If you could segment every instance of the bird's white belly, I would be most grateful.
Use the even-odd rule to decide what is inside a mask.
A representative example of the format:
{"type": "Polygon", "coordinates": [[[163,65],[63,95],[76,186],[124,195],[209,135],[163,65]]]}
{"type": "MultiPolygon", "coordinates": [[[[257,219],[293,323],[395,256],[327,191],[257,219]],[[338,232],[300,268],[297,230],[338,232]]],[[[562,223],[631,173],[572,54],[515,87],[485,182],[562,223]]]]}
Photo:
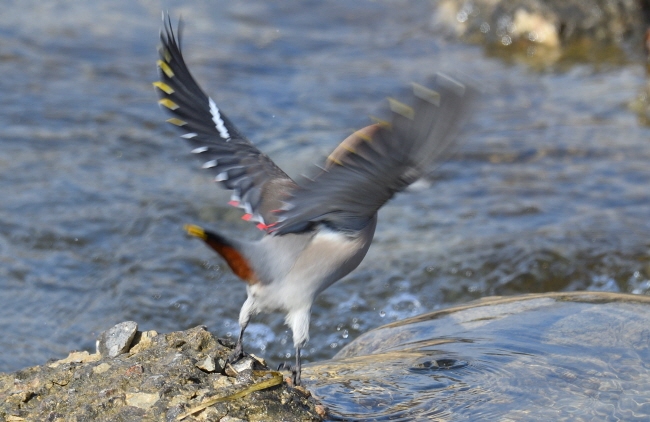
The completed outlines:
{"type": "Polygon", "coordinates": [[[315,296],[327,287],[356,267],[365,254],[367,247],[360,238],[351,238],[341,233],[328,230],[323,230],[315,235],[303,251],[298,256],[294,264],[284,277],[273,280],[269,283],[257,283],[248,287],[249,294],[255,298],[257,312],[282,311],[289,312],[297,309],[310,308],[315,296]],[[357,256],[362,253],[361,257],[357,256]]]}

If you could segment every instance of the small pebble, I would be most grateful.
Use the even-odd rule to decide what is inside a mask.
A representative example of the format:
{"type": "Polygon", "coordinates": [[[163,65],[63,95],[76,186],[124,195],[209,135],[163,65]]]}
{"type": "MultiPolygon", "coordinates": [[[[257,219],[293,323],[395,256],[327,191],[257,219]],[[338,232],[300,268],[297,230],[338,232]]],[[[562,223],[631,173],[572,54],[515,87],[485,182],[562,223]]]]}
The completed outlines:
{"type": "Polygon", "coordinates": [[[97,341],[97,350],[102,356],[115,357],[128,351],[132,341],[137,331],[137,323],[132,321],[127,321],[118,324],[108,330],[101,333],[97,341]]]}
{"type": "Polygon", "coordinates": [[[316,405],[315,408],[316,413],[323,418],[325,418],[327,415],[327,409],[325,406],[321,405],[316,405]]]}
{"type": "Polygon", "coordinates": [[[230,377],[236,377],[238,373],[232,366],[231,364],[227,364],[224,372],[225,372],[226,375],[230,377]]]}
{"type": "Polygon", "coordinates": [[[159,399],[159,395],[156,393],[143,393],[126,393],[126,403],[128,406],[132,406],[140,408],[145,410],[151,408],[159,399]]]}
{"type": "Polygon", "coordinates": [[[255,361],[250,357],[247,356],[232,364],[233,368],[238,372],[241,372],[248,369],[253,370],[255,361]]]}
{"type": "Polygon", "coordinates": [[[109,364],[104,362],[98,365],[92,369],[93,373],[98,374],[104,373],[104,372],[108,371],[111,367],[109,364]]]}
{"type": "Polygon", "coordinates": [[[215,371],[216,369],[216,364],[214,358],[210,356],[208,356],[203,360],[202,360],[195,364],[195,366],[202,370],[210,373],[215,371]]]}
{"type": "Polygon", "coordinates": [[[139,375],[143,373],[144,373],[144,369],[142,365],[137,364],[130,367],[125,371],[125,375],[128,376],[132,376],[139,375]]]}
{"type": "Polygon", "coordinates": [[[251,353],[249,356],[256,360],[258,362],[263,366],[267,366],[266,360],[262,358],[255,355],[251,353]]]}

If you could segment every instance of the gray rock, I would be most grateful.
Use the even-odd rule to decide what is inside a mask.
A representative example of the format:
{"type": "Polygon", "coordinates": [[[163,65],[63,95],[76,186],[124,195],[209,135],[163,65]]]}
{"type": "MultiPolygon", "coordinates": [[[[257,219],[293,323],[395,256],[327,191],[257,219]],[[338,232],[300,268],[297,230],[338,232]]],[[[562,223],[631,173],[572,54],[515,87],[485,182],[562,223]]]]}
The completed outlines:
{"type": "Polygon", "coordinates": [[[232,364],[233,369],[237,372],[242,372],[246,370],[253,370],[258,363],[258,362],[251,357],[247,356],[232,364]]]}
{"type": "Polygon", "coordinates": [[[108,330],[101,333],[97,341],[97,350],[102,357],[115,357],[128,351],[137,331],[137,323],[132,321],[127,321],[118,324],[108,330]]]}
{"type": "Polygon", "coordinates": [[[221,368],[217,371],[217,366],[214,358],[210,356],[207,356],[206,358],[198,362],[197,363],[196,365],[198,368],[210,373],[210,372],[221,372],[221,368]]]}

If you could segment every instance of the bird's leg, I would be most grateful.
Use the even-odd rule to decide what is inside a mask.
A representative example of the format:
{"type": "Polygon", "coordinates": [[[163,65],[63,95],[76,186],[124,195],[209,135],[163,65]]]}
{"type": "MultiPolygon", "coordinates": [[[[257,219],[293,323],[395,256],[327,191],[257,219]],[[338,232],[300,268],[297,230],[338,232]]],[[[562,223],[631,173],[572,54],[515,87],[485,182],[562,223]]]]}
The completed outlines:
{"type": "Polygon", "coordinates": [[[295,368],[292,368],[292,379],[294,386],[299,386],[301,381],[301,349],[298,347],[296,347],[296,363],[295,368]]]}
{"type": "Polygon", "coordinates": [[[243,337],[247,324],[241,327],[240,333],[233,352],[229,357],[228,360],[229,363],[234,363],[241,359],[246,355],[243,349],[243,337]]]}
{"type": "Polygon", "coordinates": [[[235,348],[233,352],[228,359],[228,363],[233,363],[241,359],[246,355],[243,349],[243,335],[253,313],[255,301],[253,297],[250,294],[247,299],[244,303],[240,311],[239,320],[240,332],[235,348]]]}
{"type": "Polygon", "coordinates": [[[290,311],[285,318],[285,322],[291,328],[293,335],[293,341],[296,353],[296,363],[294,368],[290,368],[292,375],[292,379],[294,386],[299,386],[301,382],[301,348],[305,345],[309,338],[309,337],[310,307],[302,307],[290,311]]]}

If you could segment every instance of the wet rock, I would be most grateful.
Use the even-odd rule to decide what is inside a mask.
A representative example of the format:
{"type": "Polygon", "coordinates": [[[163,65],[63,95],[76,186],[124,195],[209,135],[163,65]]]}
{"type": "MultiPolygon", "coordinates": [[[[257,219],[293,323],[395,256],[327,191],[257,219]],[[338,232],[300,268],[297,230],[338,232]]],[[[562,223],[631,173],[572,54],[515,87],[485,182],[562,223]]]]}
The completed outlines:
{"type": "Polygon", "coordinates": [[[395,322],[364,333],[345,347],[331,360],[306,365],[302,374],[313,395],[320,398],[329,409],[330,418],[338,420],[406,420],[414,422],[436,420],[493,421],[565,421],[650,420],[650,318],[650,296],[599,292],[562,292],[487,298],[395,322]]]}
{"type": "Polygon", "coordinates": [[[232,352],[231,348],[223,345],[202,326],[185,331],[159,335],[152,331],[126,335],[102,334],[105,338],[122,338],[119,348],[115,342],[111,350],[123,350],[114,357],[98,353],[74,352],[64,359],[9,374],[0,374],[0,420],[17,421],[63,420],[212,421],[319,421],[323,419],[323,409],[311,398],[283,383],[281,374],[262,365],[259,359],[248,357],[235,366],[241,370],[231,377],[226,375],[224,369],[226,359],[232,352]]]}
{"type": "Polygon", "coordinates": [[[536,59],[553,62],[564,59],[584,61],[618,60],[623,61],[630,51],[642,54],[646,28],[648,23],[643,2],[629,0],[444,0],[437,3],[436,25],[447,29],[466,40],[487,45],[495,55],[501,55],[508,50],[512,53],[522,52],[531,62],[536,59]]]}
{"type": "Polygon", "coordinates": [[[315,409],[319,416],[323,417],[324,419],[327,415],[327,410],[325,406],[321,405],[317,405],[316,404],[315,409]]]}
{"type": "Polygon", "coordinates": [[[97,341],[97,350],[101,356],[115,357],[128,351],[135,336],[137,331],[137,323],[131,321],[127,321],[118,324],[108,330],[101,333],[97,341]]]}

